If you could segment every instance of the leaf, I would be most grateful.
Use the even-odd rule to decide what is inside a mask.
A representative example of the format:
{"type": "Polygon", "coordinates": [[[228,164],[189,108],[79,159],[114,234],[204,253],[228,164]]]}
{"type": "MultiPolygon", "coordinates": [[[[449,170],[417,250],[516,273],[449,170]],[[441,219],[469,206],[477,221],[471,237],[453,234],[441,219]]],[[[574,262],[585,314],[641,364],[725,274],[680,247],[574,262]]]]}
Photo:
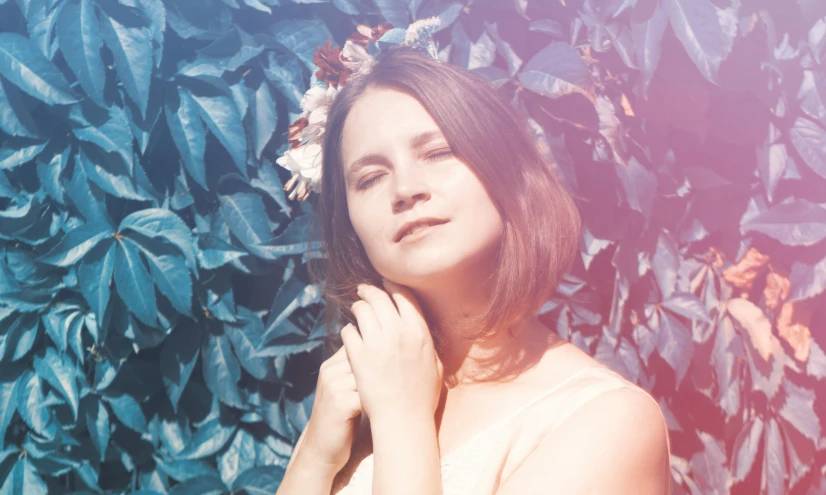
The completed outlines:
{"type": "Polygon", "coordinates": [[[169,210],[161,208],[145,208],[129,215],[120,222],[119,230],[130,230],[152,239],[161,239],[169,242],[176,246],[185,257],[188,265],[194,272],[195,266],[195,247],[191,230],[177,214],[169,210]]]}
{"type": "Polygon", "coordinates": [[[28,456],[24,455],[19,457],[17,461],[0,489],[0,494],[5,495],[14,495],[18,494],[35,495],[44,494],[48,493],[47,485],[40,476],[28,456]]]}
{"type": "Polygon", "coordinates": [[[661,303],[662,306],[675,314],[683,316],[691,320],[699,320],[708,323],[712,323],[712,319],[709,316],[704,305],[697,297],[689,293],[674,293],[661,303]]]}
{"type": "Polygon", "coordinates": [[[203,343],[202,353],[203,375],[208,388],[226,404],[234,407],[243,408],[244,404],[238,388],[238,383],[241,377],[241,370],[238,361],[232,352],[228,338],[224,336],[209,335],[203,343]]]}
{"type": "Polygon", "coordinates": [[[802,434],[817,444],[819,441],[821,433],[821,426],[814,406],[815,398],[815,392],[798,386],[788,380],[784,380],[783,387],[786,392],[786,398],[780,410],[780,416],[787,421],[802,434]]]}
{"type": "Polygon", "coordinates": [[[733,449],[734,455],[731,462],[731,470],[735,481],[743,481],[752,469],[763,431],[764,423],[760,417],[755,417],[745,423],[735,439],[733,449]]]}
{"type": "Polygon", "coordinates": [[[10,146],[8,142],[0,150],[0,170],[11,170],[30,162],[44,149],[47,143],[22,144],[21,148],[10,146]]]}
{"type": "Polygon", "coordinates": [[[219,239],[212,235],[208,234],[200,238],[198,254],[198,262],[201,267],[208,270],[213,270],[225,265],[246,255],[247,253],[243,251],[239,251],[229,244],[219,239]]]}
{"type": "Polygon", "coordinates": [[[127,427],[138,433],[143,433],[147,432],[147,425],[146,418],[138,402],[130,395],[124,394],[113,396],[106,395],[102,397],[109,405],[116,418],[127,427]]]}
{"type": "Polygon", "coordinates": [[[103,95],[106,76],[100,49],[103,43],[100,33],[100,28],[92,0],[82,0],[78,3],[72,2],[64,2],[57,19],[56,28],[57,36],[64,58],[86,93],[100,106],[105,106],[103,95]]]}
{"type": "Polygon", "coordinates": [[[188,480],[175,486],[169,491],[169,495],[187,495],[196,493],[200,495],[223,495],[229,493],[221,480],[211,476],[202,476],[194,478],[188,480]]]}
{"type": "Polygon", "coordinates": [[[246,135],[242,123],[242,117],[235,103],[227,96],[220,94],[209,96],[190,94],[203,121],[217,139],[229,153],[234,163],[242,175],[246,176],[246,135]]]}
{"type": "Polygon", "coordinates": [[[708,0],[664,0],[663,5],[673,30],[691,59],[706,79],[717,85],[717,75],[720,65],[728,56],[732,48],[737,26],[737,18],[734,9],[719,9],[708,0]]]}
{"type": "Polygon", "coordinates": [[[662,50],[662,40],[668,23],[668,19],[665,11],[657,2],[649,19],[641,23],[632,22],[631,31],[636,51],[637,64],[640,70],[642,78],[642,94],[646,96],[648,87],[658,66],[662,50]]]}
{"type": "Polygon", "coordinates": [[[150,326],[155,326],[157,319],[157,306],[155,297],[154,286],[144,265],[140,259],[137,250],[132,242],[119,241],[114,262],[114,281],[119,295],[129,310],[140,320],[150,326]]]}
{"type": "Polygon", "coordinates": [[[826,288],[826,257],[812,265],[809,265],[803,262],[796,261],[792,265],[790,277],[791,282],[788,301],[792,302],[814,297],[822,293],[826,288]]]}
{"type": "Polygon", "coordinates": [[[260,160],[264,149],[271,138],[274,135],[277,123],[277,117],[276,106],[271,94],[269,87],[266,81],[262,80],[258,88],[253,94],[250,110],[250,118],[252,130],[253,146],[256,158],[260,160]]]}
{"type": "Polygon", "coordinates": [[[108,411],[103,403],[99,400],[95,398],[87,398],[85,416],[88,434],[90,439],[100,455],[99,459],[102,463],[105,459],[105,454],[109,443],[110,433],[110,423],[108,411]]]}
{"type": "Polygon", "coordinates": [[[734,298],[729,300],[726,306],[727,311],[734,319],[738,321],[747,332],[754,347],[765,361],[768,361],[770,357],[776,349],[779,343],[776,338],[772,334],[772,328],[771,323],[761,309],[746,299],[738,298],[734,298]]]}
{"type": "Polygon", "coordinates": [[[255,466],[256,460],[256,456],[255,447],[256,439],[244,430],[240,428],[236,433],[231,444],[218,458],[218,468],[222,479],[225,485],[230,486],[241,472],[245,471],[255,466]]]}
{"type": "Polygon", "coordinates": [[[0,32],[0,73],[7,80],[18,87],[26,93],[50,105],[70,104],[79,101],[74,96],[68,83],[60,72],[34,45],[30,40],[18,34],[10,32],[0,32]]]}
{"type": "Polygon", "coordinates": [[[137,190],[135,181],[124,168],[130,164],[117,160],[111,160],[92,149],[85,150],[80,147],[75,158],[75,164],[81,166],[87,178],[104,191],[116,197],[140,201],[151,199],[137,190]]]}
{"type": "Polygon", "coordinates": [[[0,129],[8,135],[34,139],[38,139],[41,137],[36,125],[23,101],[23,97],[19,89],[0,77],[0,129]]]}
{"type": "Polygon", "coordinates": [[[661,317],[659,326],[656,330],[658,334],[657,348],[660,355],[676,372],[677,388],[685,375],[691,362],[694,347],[691,333],[686,328],[678,319],[672,316],[667,312],[660,312],[661,317]]]}
{"type": "Polygon", "coordinates": [[[54,424],[51,420],[52,416],[51,410],[46,406],[40,378],[35,372],[27,371],[18,379],[16,387],[16,407],[22,419],[33,431],[46,438],[52,438],[55,433],[55,428],[54,424]]]}
{"type": "Polygon", "coordinates": [[[166,9],[162,0],[137,0],[141,6],[144,13],[150,21],[150,31],[154,45],[154,59],[156,67],[160,67],[164,46],[164,33],[166,26],[166,9]]]}
{"type": "Polygon", "coordinates": [[[233,493],[243,490],[250,494],[274,493],[282,482],[285,472],[285,468],[281,466],[271,465],[264,465],[250,468],[244,471],[237,476],[232,484],[233,493]]]}
{"type": "Polygon", "coordinates": [[[319,249],[321,246],[320,241],[311,239],[308,231],[310,222],[312,221],[312,215],[308,214],[295,218],[280,235],[268,243],[257,246],[255,251],[250,250],[257,255],[266,259],[275,259],[282,256],[297,254],[303,254],[310,250],[319,249]]]}
{"type": "Polygon", "coordinates": [[[135,242],[129,238],[125,238],[140,248],[143,255],[148,263],[153,281],[159,290],[179,313],[192,317],[192,282],[185,261],[174,250],[166,244],[155,246],[156,252],[141,243],[135,242]]]}
{"type": "Polygon", "coordinates": [[[108,119],[100,126],[91,126],[73,129],[74,135],[80,140],[94,144],[109,153],[115,153],[122,159],[130,176],[135,176],[132,143],[133,139],[128,118],[124,110],[115,104],[109,107],[108,119]]]}
{"type": "Polygon", "coordinates": [[[215,418],[207,421],[198,427],[191,441],[182,451],[175,455],[175,458],[180,460],[193,459],[198,459],[214,455],[223,448],[236,431],[237,426],[233,424],[230,425],[222,424],[219,418],[215,418]]]}
{"type": "Polygon", "coordinates": [[[775,239],[788,246],[810,246],[817,243],[826,238],[826,209],[805,199],[797,199],[791,198],[787,201],[772,206],[743,223],[740,227],[746,232],[759,232],[775,239]]]}
{"type": "Polygon", "coordinates": [[[273,238],[267,219],[267,214],[260,196],[256,193],[238,192],[233,194],[219,196],[221,211],[231,231],[245,247],[255,254],[259,252],[256,247],[269,241],[273,238]]]}
{"type": "Polygon", "coordinates": [[[152,34],[146,27],[134,26],[135,21],[128,19],[129,26],[124,24],[113,13],[101,16],[101,34],[114,59],[114,68],[123,85],[125,91],[138,107],[142,116],[146,118],[150,90],[153,65],[152,34]]]}
{"type": "Polygon", "coordinates": [[[196,477],[205,476],[210,476],[220,480],[219,474],[213,465],[207,461],[195,460],[165,460],[155,455],[154,458],[160,470],[168,476],[178,482],[183,482],[196,477]]]}
{"type": "Polygon", "coordinates": [[[789,131],[789,138],[792,144],[808,166],[813,171],[822,177],[826,178],[826,130],[815,123],[803,117],[798,117],[792,126],[789,131]]]}
{"type": "Polygon", "coordinates": [[[207,190],[204,159],[205,149],[205,131],[194,102],[188,92],[182,88],[176,88],[174,92],[169,88],[166,92],[166,97],[164,105],[164,112],[171,136],[180,154],[186,169],[199,185],[207,190]]]}
{"type": "Polygon", "coordinates": [[[541,50],[528,61],[517,76],[521,84],[526,88],[536,93],[553,98],[574,93],[580,93],[593,100],[593,85],[588,67],[575,50],[568,44],[561,42],[553,42],[541,50]]]}
{"type": "Polygon", "coordinates": [[[303,79],[303,69],[300,64],[297,57],[291,56],[277,56],[272,52],[268,52],[268,65],[263,69],[265,77],[276,87],[287,100],[292,111],[301,113],[300,103],[306,89],[303,79]]]}
{"type": "Polygon", "coordinates": [[[35,356],[34,361],[34,367],[39,377],[46,381],[51,386],[65,399],[71,410],[76,421],[78,417],[79,401],[79,393],[77,379],[74,365],[66,354],[58,355],[57,351],[52,347],[48,347],[43,357],[35,356]]]}
{"type": "Polygon", "coordinates": [[[174,411],[177,413],[179,401],[190,378],[198,357],[202,338],[201,332],[193,326],[185,325],[179,325],[164,341],[160,354],[160,366],[163,382],[174,411]]]}
{"type": "Polygon", "coordinates": [[[276,23],[272,28],[273,35],[277,42],[296,55],[306,66],[311,72],[315,72],[317,68],[313,60],[313,55],[317,47],[325,45],[326,41],[334,38],[324,23],[320,20],[302,20],[291,19],[276,23]]]}
{"type": "Polygon", "coordinates": [[[115,254],[117,247],[113,241],[109,240],[90,252],[81,262],[78,268],[78,276],[81,292],[99,321],[104,321],[104,314],[110,298],[111,290],[111,285],[114,268],[115,254]]]}
{"type": "Polygon", "coordinates": [[[88,223],[70,231],[62,238],[58,244],[38,260],[40,262],[63,267],[70,266],[78,262],[82,258],[100,242],[107,237],[113,235],[108,226],[92,223],[88,223]]]}
{"type": "Polygon", "coordinates": [[[774,193],[780,180],[783,176],[786,170],[788,164],[791,159],[789,155],[785,144],[777,141],[780,135],[779,131],[773,124],[769,124],[769,133],[765,142],[757,149],[757,160],[758,172],[766,191],[769,202],[773,201],[774,193]]]}
{"type": "Polygon", "coordinates": [[[770,418],[764,432],[765,445],[764,450],[764,460],[761,492],[767,495],[781,495],[786,493],[785,479],[787,474],[786,460],[785,456],[783,443],[778,424],[774,418],[770,418]]]}
{"type": "Polygon", "coordinates": [[[259,380],[263,380],[267,375],[269,368],[266,359],[257,355],[257,350],[261,343],[264,332],[264,327],[260,318],[253,312],[245,308],[239,307],[239,314],[244,324],[241,328],[230,324],[225,325],[225,332],[231,343],[240,363],[246,371],[259,380]]]}
{"type": "Polygon", "coordinates": [[[397,27],[402,27],[407,26],[410,22],[410,18],[406,6],[402,0],[375,0],[375,3],[379,10],[383,18],[392,24],[397,27]]]}

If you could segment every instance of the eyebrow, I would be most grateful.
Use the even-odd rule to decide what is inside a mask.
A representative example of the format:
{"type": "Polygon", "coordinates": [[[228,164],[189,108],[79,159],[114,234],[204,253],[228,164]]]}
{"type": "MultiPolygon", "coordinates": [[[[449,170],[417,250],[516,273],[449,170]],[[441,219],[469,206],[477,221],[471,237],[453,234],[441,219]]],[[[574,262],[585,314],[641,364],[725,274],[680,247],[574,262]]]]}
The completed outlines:
{"type": "MultiPolygon", "coordinates": [[[[376,153],[372,153],[359,158],[351,163],[346,172],[347,175],[354,173],[360,168],[370,163],[383,161],[387,161],[383,155],[376,153]]],[[[431,141],[443,135],[439,130],[429,131],[423,132],[413,137],[410,141],[410,146],[415,150],[419,149],[431,141]]]]}

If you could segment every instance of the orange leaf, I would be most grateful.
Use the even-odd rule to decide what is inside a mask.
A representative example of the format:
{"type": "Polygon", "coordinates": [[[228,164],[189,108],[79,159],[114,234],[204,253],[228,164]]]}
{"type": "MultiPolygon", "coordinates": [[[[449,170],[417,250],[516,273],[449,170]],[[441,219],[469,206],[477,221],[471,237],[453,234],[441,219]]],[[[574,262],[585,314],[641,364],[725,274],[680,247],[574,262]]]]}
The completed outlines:
{"type": "Polygon", "coordinates": [[[782,307],[777,319],[777,324],[780,336],[791,346],[794,351],[794,357],[799,361],[806,362],[809,355],[811,344],[811,332],[809,326],[811,322],[813,311],[803,303],[785,303],[782,307]]]}
{"type": "Polygon", "coordinates": [[[747,252],[737,264],[726,269],[723,273],[723,277],[732,285],[743,290],[749,290],[755,279],[760,273],[769,261],[769,257],[760,253],[758,250],[752,247],[747,252]]]}
{"type": "Polygon", "coordinates": [[[739,322],[742,327],[748,332],[751,342],[758,351],[765,361],[767,362],[779,343],[772,333],[772,327],[771,323],[762,310],[747,299],[739,298],[733,298],[727,302],[727,310],[730,315],[739,322]]]}

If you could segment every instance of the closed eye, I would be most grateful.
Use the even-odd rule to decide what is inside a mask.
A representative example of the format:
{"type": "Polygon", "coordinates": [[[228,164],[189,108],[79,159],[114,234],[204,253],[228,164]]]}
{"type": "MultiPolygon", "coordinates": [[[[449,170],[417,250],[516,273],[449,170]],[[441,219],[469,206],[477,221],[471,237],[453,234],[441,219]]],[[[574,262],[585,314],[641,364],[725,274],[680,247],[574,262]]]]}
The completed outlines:
{"type": "Polygon", "coordinates": [[[445,149],[437,150],[427,154],[426,159],[433,161],[442,161],[447,159],[453,156],[452,150],[448,148],[445,149]]]}

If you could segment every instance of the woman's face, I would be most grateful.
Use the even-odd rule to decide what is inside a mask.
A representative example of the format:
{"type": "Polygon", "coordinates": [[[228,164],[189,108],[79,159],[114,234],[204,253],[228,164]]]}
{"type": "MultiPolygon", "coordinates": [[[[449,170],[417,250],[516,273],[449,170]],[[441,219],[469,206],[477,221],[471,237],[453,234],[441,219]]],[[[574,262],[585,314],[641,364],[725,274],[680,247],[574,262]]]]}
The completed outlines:
{"type": "Polygon", "coordinates": [[[349,217],[372,265],[384,278],[415,288],[422,288],[444,276],[488,272],[502,235],[502,218],[482,183],[470,167],[455,156],[437,124],[418,100],[404,92],[390,89],[370,89],[356,102],[345,120],[342,138],[342,157],[349,217]],[[398,238],[406,223],[430,219],[422,229],[398,238]]]}

